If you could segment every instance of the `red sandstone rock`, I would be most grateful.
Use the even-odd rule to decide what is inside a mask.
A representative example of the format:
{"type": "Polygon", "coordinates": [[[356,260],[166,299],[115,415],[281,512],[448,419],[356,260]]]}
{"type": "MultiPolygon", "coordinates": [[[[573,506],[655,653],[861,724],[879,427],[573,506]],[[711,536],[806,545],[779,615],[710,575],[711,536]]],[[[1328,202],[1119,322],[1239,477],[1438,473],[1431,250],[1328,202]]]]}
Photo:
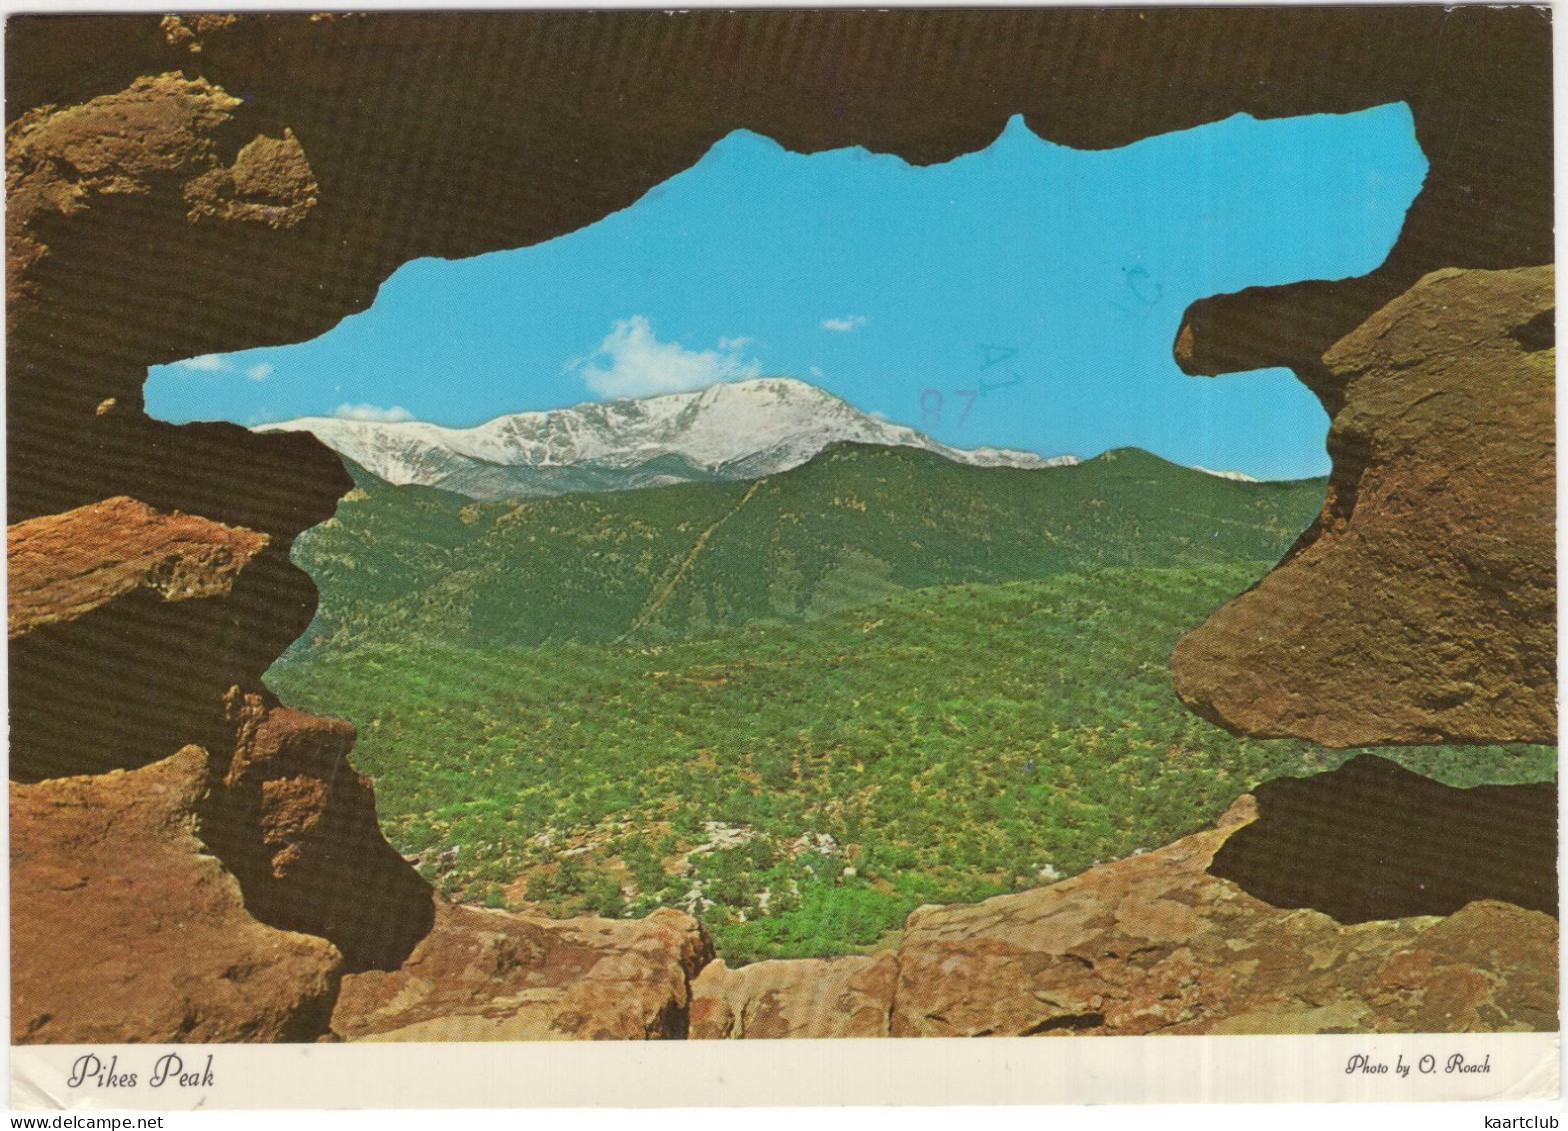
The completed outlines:
{"type": "Polygon", "coordinates": [[[367,973],[346,977],[333,1019],[333,1030],[349,1040],[400,1041],[500,1041],[560,1039],[649,1039],[685,1037],[690,981],[713,953],[697,922],[668,908],[636,921],[582,918],[558,920],[441,904],[435,926],[400,969],[389,973],[367,973]]]}
{"type": "Polygon", "coordinates": [[[353,969],[396,966],[430,927],[431,889],[385,841],[377,825],[373,791],[346,761],[355,736],[352,725],[280,707],[262,691],[243,692],[308,620],[313,604],[299,595],[304,575],[269,547],[269,536],[182,514],[163,514],[137,501],[122,498],[19,524],[9,532],[12,776],[26,781],[151,762],[196,741],[214,754],[213,785],[200,808],[202,837],[240,881],[250,913],[267,924],[331,938],[353,969]]]}
{"type": "Polygon", "coordinates": [[[1344,407],[1335,417],[1328,441],[1335,465],[1322,515],[1280,567],[1179,642],[1171,660],[1176,690],[1189,707],[1235,732],[1268,737],[1294,736],[1334,746],[1461,741],[1554,742],[1556,735],[1556,660],[1553,270],[1542,267],[1498,272],[1441,271],[1428,276],[1327,352],[1323,364],[1343,389],[1344,407]]]}
{"type": "Polygon", "coordinates": [[[1477,901],[1428,929],[1361,987],[1369,1005],[1386,1028],[1414,1032],[1554,1031],[1558,1029],[1558,925],[1554,918],[1495,901],[1477,901]]]}
{"type": "Polygon", "coordinates": [[[693,985],[689,1035],[693,1039],[887,1037],[898,968],[896,954],[885,952],[876,955],[815,959],[763,961],[732,970],[721,959],[705,967],[693,985]]]}
{"type": "Polygon", "coordinates": [[[132,499],[119,498],[18,524],[8,530],[11,746],[11,777],[22,781],[138,766],[167,757],[188,742],[219,750],[233,743],[233,726],[224,716],[223,695],[234,684],[250,685],[309,620],[315,605],[314,587],[267,535],[183,514],[165,514],[132,499]]]}
{"type": "Polygon", "coordinates": [[[397,967],[429,929],[434,917],[433,891],[380,835],[371,786],[345,760],[355,732],[345,723],[278,707],[263,695],[235,692],[229,696],[232,754],[216,758],[197,746],[135,772],[64,778],[12,789],[12,935],[17,1038],[40,1041],[309,1040],[325,1034],[341,971],[397,967]],[[105,996],[96,984],[102,976],[127,986],[105,996]]]}
{"type": "Polygon", "coordinates": [[[142,589],[168,603],[229,594],[239,574],[271,540],[264,534],[228,527],[195,516],[162,514],[136,500],[120,497],[92,506],[16,524],[8,529],[8,637],[13,640],[44,626],[67,623],[142,589]]]}
{"type": "Polygon", "coordinates": [[[261,925],[244,909],[239,886],[193,833],[208,780],[206,754],[193,746],[157,764],[132,771],[11,786],[11,888],[12,1040],[19,1043],[310,1041],[325,1033],[343,961],[330,942],[261,925]]]}
{"type": "Polygon", "coordinates": [[[201,834],[239,879],[251,914],[272,925],[327,937],[343,952],[349,971],[396,968],[430,929],[434,914],[432,888],[385,840],[378,826],[372,784],[354,770],[347,759],[356,734],[351,724],[275,705],[267,696],[235,690],[228,697],[229,713],[238,733],[233,755],[214,766],[215,785],[202,811],[201,834]]]}

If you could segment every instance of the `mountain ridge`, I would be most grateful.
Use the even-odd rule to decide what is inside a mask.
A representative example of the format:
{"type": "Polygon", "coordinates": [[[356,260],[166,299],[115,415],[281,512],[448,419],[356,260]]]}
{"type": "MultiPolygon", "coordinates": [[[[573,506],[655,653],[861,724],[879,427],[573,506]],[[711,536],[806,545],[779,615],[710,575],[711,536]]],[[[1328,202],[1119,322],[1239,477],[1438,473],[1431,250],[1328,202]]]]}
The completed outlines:
{"type": "Polygon", "coordinates": [[[1079,462],[1075,456],[1043,457],[1035,453],[985,446],[965,450],[943,444],[908,426],[891,423],[858,410],[836,395],[792,377],[765,377],[712,385],[700,390],[604,402],[585,402],[568,408],[505,414],[469,428],[451,428],[419,421],[381,421],[311,416],[257,426],[256,431],[310,431],[341,455],[391,484],[440,487],[482,502],[510,497],[546,497],[577,491],[621,490],[686,482],[721,482],[757,479],[802,465],[833,443],[847,441],[925,450],[967,466],[1031,468],[1070,466],[1079,462]]]}
{"type": "Polygon", "coordinates": [[[684,638],[755,621],[798,622],[930,586],[1020,580],[1114,566],[1186,566],[1278,560],[1321,507],[1324,480],[1249,485],[1185,468],[1138,449],[1117,449],[1067,468],[973,468],[918,449],[838,442],[799,467],[748,482],[684,483],[651,489],[479,502],[436,488],[392,485],[351,464],[358,485],[331,520],[300,537],[293,559],[316,578],[322,597],[316,620],[291,654],[388,638],[492,645],[684,638]]]}

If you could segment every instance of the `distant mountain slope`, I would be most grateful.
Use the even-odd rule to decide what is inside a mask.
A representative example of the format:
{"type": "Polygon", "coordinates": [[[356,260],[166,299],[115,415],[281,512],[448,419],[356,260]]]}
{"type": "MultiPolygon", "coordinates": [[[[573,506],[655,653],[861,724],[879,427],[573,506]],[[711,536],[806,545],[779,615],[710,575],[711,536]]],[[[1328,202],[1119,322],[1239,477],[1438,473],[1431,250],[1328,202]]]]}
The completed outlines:
{"type": "Polygon", "coordinates": [[[1323,480],[1253,485],[1175,466],[1134,448],[1112,452],[1072,467],[1038,469],[976,468],[911,448],[838,444],[794,470],[749,482],[704,484],[482,504],[437,490],[393,486],[354,466],[360,487],[341,503],[336,517],[299,538],[294,558],[316,578],[322,590],[321,611],[296,650],[434,641],[483,647],[569,641],[677,639],[754,622],[797,622],[929,586],[1021,580],[1112,566],[1185,566],[1277,560],[1321,506],[1323,480]]]}
{"type": "Polygon", "coordinates": [[[337,452],[390,483],[435,486],[479,500],[625,489],[678,483],[747,480],[797,467],[834,443],[846,441],[923,449],[969,465],[1035,468],[1074,463],[1074,457],[1043,458],[1032,453],[990,448],[962,450],[945,446],[908,427],[880,421],[815,386],[789,378],[761,378],[715,385],[699,391],[503,416],[466,430],[413,421],[386,422],[314,417],[261,426],[262,431],[309,430],[337,452]]]}

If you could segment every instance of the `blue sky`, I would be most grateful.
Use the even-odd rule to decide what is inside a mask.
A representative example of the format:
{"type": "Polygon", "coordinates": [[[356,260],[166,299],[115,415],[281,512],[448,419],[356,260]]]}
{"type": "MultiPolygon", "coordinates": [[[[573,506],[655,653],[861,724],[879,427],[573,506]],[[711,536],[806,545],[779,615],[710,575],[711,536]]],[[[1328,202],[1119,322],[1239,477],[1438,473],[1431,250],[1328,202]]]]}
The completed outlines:
{"type": "Polygon", "coordinates": [[[150,371],[147,410],[166,420],[225,419],[251,424],[306,415],[383,416],[466,426],[506,413],[683,389],[758,375],[790,375],[819,384],[859,406],[963,448],[985,444],[1084,456],[1136,444],[1174,461],[1273,479],[1325,473],[1325,416],[1314,398],[1284,369],[1212,379],[1183,376],[1170,354],[1183,309],[1196,298],[1251,286],[1366,274],[1385,258],[1427,170],[1407,106],[1396,104],[1354,113],[1257,122],[1245,115],[1110,151],[1082,152],[1046,142],[1015,118],[988,149],[924,169],[858,148],[801,156],[746,130],[722,138],[700,162],[599,223],[544,244],[457,261],[425,259],[405,264],[383,286],[374,306],[309,343],[192,359],[150,371]]]}

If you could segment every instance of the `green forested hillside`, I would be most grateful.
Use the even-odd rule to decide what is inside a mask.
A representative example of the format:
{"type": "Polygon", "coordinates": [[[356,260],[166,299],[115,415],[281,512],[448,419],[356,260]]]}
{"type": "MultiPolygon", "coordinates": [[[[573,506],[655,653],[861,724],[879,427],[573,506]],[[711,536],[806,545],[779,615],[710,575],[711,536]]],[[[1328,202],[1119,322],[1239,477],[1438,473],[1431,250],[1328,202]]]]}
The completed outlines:
{"type": "MultiPolygon", "coordinates": [[[[1331,768],[1352,755],[1298,742],[1236,739],[1185,711],[1169,689],[1167,658],[1177,637],[1267,569],[1267,562],[1195,567],[1110,569],[1023,582],[929,588],[799,625],[759,624],[686,642],[630,645],[564,643],[504,648],[383,643],[276,666],[268,679],[288,702],[352,719],[361,729],[354,763],[373,777],[387,835],[450,895],[501,905],[620,915],[668,904],[698,911],[731,963],[763,957],[836,953],[872,946],[921,903],[966,900],[1033,886],[1203,828],[1236,796],[1266,778],[1331,768]]],[[[1456,784],[1550,778],[1556,753],[1545,746],[1381,751],[1414,769],[1456,784]]]]}
{"type": "MultiPolygon", "coordinates": [[[[295,556],[320,582],[322,609],[308,636],[267,677],[286,700],[359,725],[355,764],[373,776],[387,834],[449,896],[564,913],[640,914],[664,904],[698,912],[731,962],[874,946],[919,903],[975,899],[1039,884],[1203,828],[1238,794],[1267,778],[1328,768],[1351,756],[1302,742],[1238,740],[1184,711],[1169,687],[1168,655],[1178,637],[1269,569],[1319,507],[1323,483],[1244,484],[1175,467],[1139,451],[1113,452],[1072,469],[978,470],[913,450],[838,446],[798,469],[752,483],[704,484],[483,505],[433,489],[391,486],[363,472],[333,521],[302,536],[295,556]]],[[[1556,760],[1548,747],[1387,750],[1386,755],[1457,785],[1550,778],[1556,760]]]]}
{"type": "Polygon", "coordinates": [[[342,503],[334,520],[301,536],[294,559],[316,577],[324,594],[318,619],[299,646],[341,649],[393,640],[501,647],[568,641],[648,642],[684,638],[747,624],[797,622],[935,585],[1016,581],[1113,566],[1187,566],[1278,559],[1320,506],[1323,483],[1244,484],[1181,468],[1129,448],[1072,467],[1032,470],[972,468],[914,449],[838,445],[800,468],[751,483],[702,484],[485,504],[426,488],[392,487],[356,468],[360,489],[342,503]]]}

